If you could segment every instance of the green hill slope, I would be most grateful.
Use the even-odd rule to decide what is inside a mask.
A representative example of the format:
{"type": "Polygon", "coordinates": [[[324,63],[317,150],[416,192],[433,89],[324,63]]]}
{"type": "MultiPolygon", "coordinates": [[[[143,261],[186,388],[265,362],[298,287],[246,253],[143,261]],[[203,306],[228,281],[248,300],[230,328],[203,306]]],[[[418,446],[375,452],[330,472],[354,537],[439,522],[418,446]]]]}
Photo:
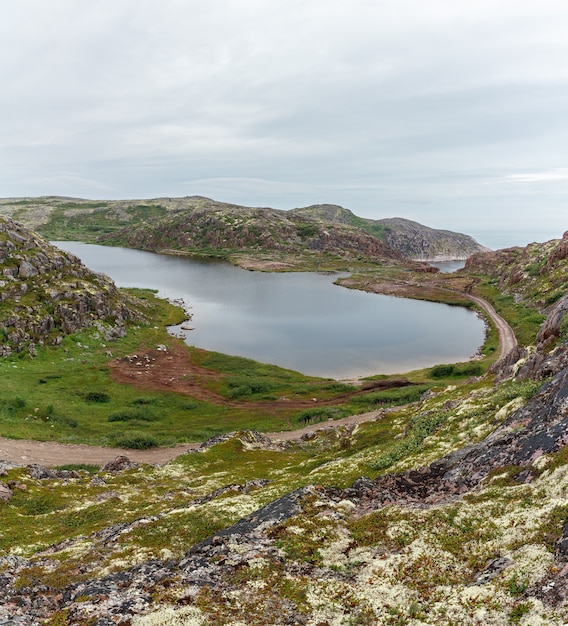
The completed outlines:
{"type": "Polygon", "coordinates": [[[485,249],[467,235],[432,229],[410,221],[398,218],[379,220],[360,218],[347,209],[333,205],[320,205],[287,211],[265,208],[254,208],[219,202],[204,197],[164,198],[147,200],[99,201],[53,197],[42,198],[0,199],[0,212],[22,222],[52,240],[65,239],[118,244],[153,250],[172,250],[225,257],[246,265],[247,260],[238,256],[244,254],[261,260],[263,253],[280,255],[283,269],[293,267],[301,256],[306,263],[316,260],[364,260],[368,262],[396,263],[402,260],[435,260],[462,259],[485,249]]]}

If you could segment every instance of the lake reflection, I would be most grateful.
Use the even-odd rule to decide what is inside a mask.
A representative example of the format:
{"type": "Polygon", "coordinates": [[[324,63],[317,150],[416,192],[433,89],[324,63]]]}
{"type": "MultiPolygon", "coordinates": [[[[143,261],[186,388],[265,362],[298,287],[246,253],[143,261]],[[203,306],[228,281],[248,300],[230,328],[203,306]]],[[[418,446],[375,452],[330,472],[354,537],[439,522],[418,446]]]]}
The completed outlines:
{"type": "MultiPolygon", "coordinates": [[[[189,324],[195,329],[185,333],[187,343],[206,349],[247,357],[314,375],[341,378],[400,372],[436,364],[466,360],[475,353],[484,340],[484,324],[473,311],[445,305],[365,293],[332,285],[336,276],[312,273],[268,273],[247,271],[222,262],[198,260],[162,255],[130,249],[106,247],[75,242],[53,242],[57,246],[76,255],[91,269],[108,275],[121,287],[156,288],[162,297],[182,298],[192,306],[193,318],[189,324]]],[[[172,330],[179,333],[179,325],[172,330]]]]}

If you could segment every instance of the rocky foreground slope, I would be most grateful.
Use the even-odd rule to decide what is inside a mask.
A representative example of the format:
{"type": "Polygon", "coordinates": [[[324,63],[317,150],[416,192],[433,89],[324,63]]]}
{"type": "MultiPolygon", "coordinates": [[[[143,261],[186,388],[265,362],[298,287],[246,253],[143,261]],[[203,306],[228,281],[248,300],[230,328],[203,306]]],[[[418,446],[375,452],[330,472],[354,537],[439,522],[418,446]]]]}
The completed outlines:
{"type": "Polygon", "coordinates": [[[75,257],[54,247],[41,237],[8,218],[0,216],[0,356],[7,356],[14,352],[29,351],[33,354],[38,346],[59,344],[64,336],[99,323],[103,335],[114,336],[123,334],[125,321],[137,316],[133,303],[120,293],[109,277],[91,272],[75,257]]]}
{"type": "MultiPolygon", "coordinates": [[[[499,383],[490,376],[469,379],[463,386],[440,386],[426,393],[419,403],[380,411],[375,421],[339,430],[328,426],[298,441],[276,445],[259,433],[247,431],[220,437],[162,467],[137,465],[122,457],[100,469],[58,469],[0,464],[0,516],[0,624],[67,626],[272,625],[299,624],[308,626],[371,625],[562,625],[568,622],[568,366],[568,339],[562,332],[567,310],[566,291],[545,308],[547,318],[536,344],[496,366],[499,383]]],[[[547,243],[548,259],[556,258],[563,242],[547,243]]],[[[544,271],[538,274],[544,285],[550,279],[544,271]]],[[[530,293],[538,291],[536,276],[530,293]]]]}

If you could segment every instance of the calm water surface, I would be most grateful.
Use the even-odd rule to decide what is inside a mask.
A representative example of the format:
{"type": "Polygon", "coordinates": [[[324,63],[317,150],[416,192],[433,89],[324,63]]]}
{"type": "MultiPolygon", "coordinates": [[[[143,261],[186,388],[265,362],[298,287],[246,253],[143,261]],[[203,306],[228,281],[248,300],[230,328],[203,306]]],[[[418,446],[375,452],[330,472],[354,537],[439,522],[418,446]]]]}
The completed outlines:
{"type": "MultiPolygon", "coordinates": [[[[91,269],[108,275],[121,287],[156,288],[162,297],[182,298],[191,305],[193,317],[190,323],[194,330],[186,331],[186,343],[206,349],[256,359],[313,375],[341,378],[400,372],[441,363],[465,360],[475,353],[484,340],[484,325],[474,312],[456,307],[365,293],[332,285],[336,276],[311,273],[267,273],[246,271],[226,263],[173,257],[129,249],[106,247],[75,242],[53,242],[59,247],[76,255],[91,269]]],[[[179,333],[179,325],[172,330],[179,333]]]]}

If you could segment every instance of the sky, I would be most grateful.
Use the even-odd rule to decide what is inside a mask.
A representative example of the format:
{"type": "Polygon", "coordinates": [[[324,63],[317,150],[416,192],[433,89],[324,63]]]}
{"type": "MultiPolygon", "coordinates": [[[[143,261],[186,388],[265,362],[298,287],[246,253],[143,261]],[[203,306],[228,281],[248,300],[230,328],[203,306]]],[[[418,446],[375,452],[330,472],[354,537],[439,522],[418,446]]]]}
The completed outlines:
{"type": "Polygon", "coordinates": [[[568,3],[563,0],[261,0],[20,0],[2,3],[0,27],[0,197],[59,195],[97,199],[149,198],[200,195],[231,203],[287,209],[319,203],[338,204],[368,218],[403,217],[434,227],[466,232],[497,229],[561,235],[568,227],[568,3]]]}

